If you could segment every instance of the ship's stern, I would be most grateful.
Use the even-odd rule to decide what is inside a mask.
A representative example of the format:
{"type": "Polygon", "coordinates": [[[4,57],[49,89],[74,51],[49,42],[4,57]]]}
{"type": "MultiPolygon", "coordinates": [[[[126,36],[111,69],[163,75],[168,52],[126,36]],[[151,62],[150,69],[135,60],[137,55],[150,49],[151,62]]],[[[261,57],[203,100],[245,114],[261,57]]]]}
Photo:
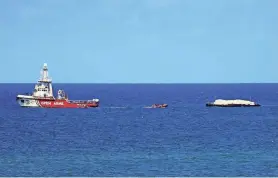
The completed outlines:
{"type": "Polygon", "coordinates": [[[99,99],[93,99],[88,105],[88,107],[99,107],[99,99]]]}

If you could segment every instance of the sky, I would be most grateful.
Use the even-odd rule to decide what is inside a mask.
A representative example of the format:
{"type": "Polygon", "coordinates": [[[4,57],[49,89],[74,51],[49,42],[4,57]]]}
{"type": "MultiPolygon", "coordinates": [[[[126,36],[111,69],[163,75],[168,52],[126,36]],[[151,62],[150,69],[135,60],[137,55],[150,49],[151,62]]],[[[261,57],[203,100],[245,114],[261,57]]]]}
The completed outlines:
{"type": "Polygon", "coordinates": [[[272,0],[23,0],[0,0],[0,58],[1,62],[0,83],[34,83],[38,80],[43,63],[48,63],[49,73],[53,79],[53,83],[258,83],[263,82],[267,83],[278,82],[278,0],[272,0]]]}

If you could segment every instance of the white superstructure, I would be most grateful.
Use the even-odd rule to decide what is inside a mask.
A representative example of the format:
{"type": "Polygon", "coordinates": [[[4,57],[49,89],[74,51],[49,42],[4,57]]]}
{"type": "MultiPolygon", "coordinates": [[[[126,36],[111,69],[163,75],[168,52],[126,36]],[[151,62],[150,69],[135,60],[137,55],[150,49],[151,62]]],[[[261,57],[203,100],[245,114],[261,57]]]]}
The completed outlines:
{"type": "Polygon", "coordinates": [[[45,62],[41,71],[41,75],[40,79],[39,79],[37,84],[36,84],[32,95],[35,97],[53,97],[52,82],[51,78],[49,78],[48,74],[48,70],[47,65],[45,62]]]}
{"type": "Polygon", "coordinates": [[[29,95],[25,95],[19,94],[16,99],[20,106],[27,107],[39,107],[39,103],[38,103],[37,99],[41,98],[48,99],[55,99],[53,95],[52,82],[51,78],[49,78],[47,65],[45,62],[41,70],[41,74],[40,78],[34,88],[34,89],[33,93],[29,95]]]}

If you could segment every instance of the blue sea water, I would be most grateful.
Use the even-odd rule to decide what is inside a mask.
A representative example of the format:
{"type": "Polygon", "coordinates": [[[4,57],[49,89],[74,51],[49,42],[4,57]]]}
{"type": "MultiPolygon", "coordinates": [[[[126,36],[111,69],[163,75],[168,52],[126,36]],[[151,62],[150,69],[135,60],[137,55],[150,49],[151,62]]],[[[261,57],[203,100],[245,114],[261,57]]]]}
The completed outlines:
{"type": "Polygon", "coordinates": [[[29,92],[33,91],[34,84],[0,84],[0,176],[278,176],[278,84],[54,84],[55,92],[59,89],[64,89],[71,99],[86,99],[99,98],[101,103],[99,108],[85,109],[63,109],[21,108],[15,101],[16,94],[29,92]],[[263,107],[245,108],[208,108],[204,106],[206,102],[214,100],[218,98],[227,99],[251,99],[260,103],[263,107]],[[166,103],[170,106],[166,109],[147,109],[142,107],[151,105],[155,103],[166,103]]]}

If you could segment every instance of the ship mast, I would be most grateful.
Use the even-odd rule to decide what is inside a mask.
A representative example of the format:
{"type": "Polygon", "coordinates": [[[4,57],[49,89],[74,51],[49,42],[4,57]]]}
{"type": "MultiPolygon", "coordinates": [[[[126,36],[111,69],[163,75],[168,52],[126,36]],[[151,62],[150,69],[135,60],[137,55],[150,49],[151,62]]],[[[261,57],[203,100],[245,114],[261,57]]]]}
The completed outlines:
{"type": "Polygon", "coordinates": [[[45,62],[41,71],[41,76],[38,82],[52,83],[50,82],[52,82],[51,78],[49,78],[48,74],[48,70],[47,65],[45,62]]]}

